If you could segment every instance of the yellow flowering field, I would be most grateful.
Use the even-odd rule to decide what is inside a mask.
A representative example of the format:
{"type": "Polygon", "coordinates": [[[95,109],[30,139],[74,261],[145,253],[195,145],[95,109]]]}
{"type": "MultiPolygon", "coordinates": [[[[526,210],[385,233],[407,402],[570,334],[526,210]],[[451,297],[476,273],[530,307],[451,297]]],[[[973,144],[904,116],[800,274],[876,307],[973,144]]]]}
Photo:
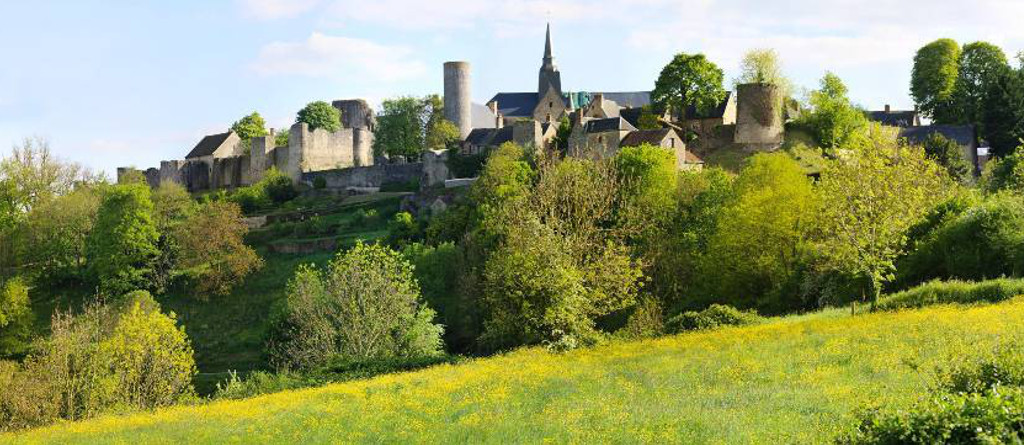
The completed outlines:
{"type": "Polygon", "coordinates": [[[117,443],[121,444],[268,443],[340,443],[363,442],[406,443],[541,443],[825,443],[852,426],[857,410],[880,404],[908,405],[923,394],[937,365],[1004,340],[1024,339],[1024,302],[1018,300],[1004,304],[967,308],[947,307],[849,317],[842,310],[778,319],[762,325],[675,336],[655,340],[614,344],[562,354],[550,353],[542,349],[526,349],[493,358],[317,388],[122,417],[106,417],[79,423],[68,423],[0,438],[1,443],[117,443]]]}

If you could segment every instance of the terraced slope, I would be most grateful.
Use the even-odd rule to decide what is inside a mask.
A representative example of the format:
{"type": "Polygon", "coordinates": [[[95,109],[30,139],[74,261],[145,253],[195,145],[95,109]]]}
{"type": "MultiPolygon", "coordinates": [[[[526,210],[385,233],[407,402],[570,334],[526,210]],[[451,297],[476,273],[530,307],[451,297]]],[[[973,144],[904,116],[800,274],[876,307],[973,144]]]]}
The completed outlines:
{"type": "Polygon", "coordinates": [[[244,400],[170,409],[151,414],[104,418],[32,431],[15,436],[0,436],[0,442],[29,443],[246,443],[425,442],[553,442],[826,443],[851,426],[856,410],[875,404],[907,405],[922,395],[934,367],[960,355],[1012,339],[1024,339],[1024,302],[1018,300],[1004,304],[970,308],[945,307],[851,317],[839,311],[776,320],[764,325],[683,335],[651,341],[615,344],[563,354],[529,349],[474,362],[244,400]]]}

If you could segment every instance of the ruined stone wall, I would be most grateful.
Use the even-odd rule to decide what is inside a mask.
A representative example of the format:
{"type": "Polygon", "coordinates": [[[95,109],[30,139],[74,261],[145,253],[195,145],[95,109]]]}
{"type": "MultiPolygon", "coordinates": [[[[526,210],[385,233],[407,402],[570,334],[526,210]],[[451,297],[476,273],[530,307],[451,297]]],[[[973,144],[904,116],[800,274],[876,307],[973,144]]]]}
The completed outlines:
{"type": "Polygon", "coordinates": [[[746,84],[737,86],[737,117],[735,137],[735,143],[746,145],[753,149],[774,149],[779,147],[783,141],[784,129],[782,115],[782,92],[779,87],[769,84],[746,84]]]}
{"type": "Polygon", "coordinates": [[[255,183],[262,179],[265,171],[274,165],[275,136],[272,131],[268,136],[258,137],[251,138],[251,142],[249,172],[251,183],[255,183]]]}
{"type": "Polygon", "coordinates": [[[173,160],[169,161],[160,161],[160,183],[174,183],[185,186],[186,184],[184,169],[188,161],[180,160],[173,160]]]}
{"type": "Polygon", "coordinates": [[[421,184],[425,187],[430,187],[438,185],[444,185],[445,180],[449,179],[450,175],[447,164],[448,156],[448,150],[428,150],[423,153],[422,158],[422,175],[421,184]]]}
{"type": "Polygon", "coordinates": [[[333,133],[322,129],[318,129],[310,131],[307,124],[299,123],[292,126],[289,141],[289,148],[287,168],[282,170],[296,181],[301,180],[302,173],[306,172],[344,168],[354,166],[354,129],[342,129],[333,133]]]}
{"type": "Polygon", "coordinates": [[[311,186],[317,177],[323,177],[328,188],[332,189],[363,188],[371,188],[380,187],[385,184],[394,183],[407,183],[421,178],[424,166],[420,161],[415,163],[393,164],[381,164],[370,166],[306,172],[301,173],[301,181],[311,186]]]}
{"type": "Polygon", "coordinates": [[[540,122],[533,120],[517,122],[513,125],[513,142],[523,147],[533,147],[539,149],[544,148],[544,140],[542,132],[542,128],[540,122]]]}

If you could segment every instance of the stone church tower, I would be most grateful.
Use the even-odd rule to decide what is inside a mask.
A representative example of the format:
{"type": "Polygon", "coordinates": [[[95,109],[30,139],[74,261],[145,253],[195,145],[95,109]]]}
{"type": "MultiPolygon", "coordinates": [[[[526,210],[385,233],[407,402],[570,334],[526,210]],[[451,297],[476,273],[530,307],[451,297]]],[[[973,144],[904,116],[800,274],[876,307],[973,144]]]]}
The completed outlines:
{"type": "Polygon", "coordinates": [[[538,98],[543,98],[551,87],[560,95],[562,91],[559,71],[553,60],[550,28],[550,24],[547,24],[545,50],[543,58],[543,62],[539,72],[538,98]]]}

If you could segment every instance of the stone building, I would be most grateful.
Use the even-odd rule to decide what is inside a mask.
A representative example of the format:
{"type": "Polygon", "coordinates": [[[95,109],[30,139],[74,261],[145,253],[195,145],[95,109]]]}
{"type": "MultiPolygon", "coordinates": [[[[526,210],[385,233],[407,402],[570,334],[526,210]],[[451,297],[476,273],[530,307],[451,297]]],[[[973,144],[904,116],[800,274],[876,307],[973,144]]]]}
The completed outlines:
{"type": "Polygon", "coordinates": [[[334,132],[321,129],[310,129],[306,123],[296,123],[289,130],[289,143],[278,147],[273,129],[268,136],[252,138],[247,145],[232,131],[204,136],[182,160],[162,161],[159,170],[155,169],[155,180],[150,181],[154,187],[164,182],[180,183],[190,191],[195,192],[219,188],[232,188],[249,185],[261,179],[265,171],[275,167],[297,181],[301,181],[305,173],[355,167],[368,167],[374,164],[372,148],[375,116],[371,107],[362,99],[333,101],[333,105],[342,113],[341,129],[334,132]]]}
{"type": "Polygon", "coordinates": [[[977,132],[975,127],[971,125],[928,125],[926,126],[910,126],[899,129],[899,137],[912,144],[921,145],[932,135],[938,134],[958,144],[964,157],[974,168],[974,175],[980,174],[982,163],[979,157],[979,145],[977,132]]]}
{"type": "Polygon", "coordinates": [[[663,129],[645,130],[639,130],[630,132],[620,143],[620,147],[634,147],[646,144],[665,148],[671,150],[675,156],[677,169],[684,170],[701,170],[705,162],[688,150],[687,146],[681,136],[675,129],[669,128],[661,128],[663,129]]]}

